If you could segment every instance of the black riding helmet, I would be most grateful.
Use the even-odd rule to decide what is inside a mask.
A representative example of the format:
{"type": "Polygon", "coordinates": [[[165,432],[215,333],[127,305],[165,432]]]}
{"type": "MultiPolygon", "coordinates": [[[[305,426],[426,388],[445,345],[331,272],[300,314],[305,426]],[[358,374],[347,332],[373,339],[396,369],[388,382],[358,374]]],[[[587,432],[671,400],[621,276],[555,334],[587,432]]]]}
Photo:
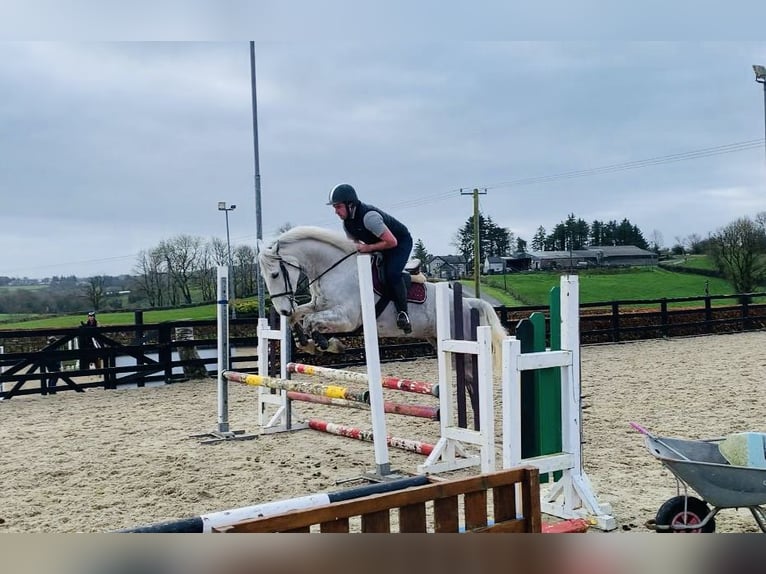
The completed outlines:
{"type": "Polygon", "coordinates": [[[337,185],[330,191],[327,205],[331,205],[339,203],[352,204],[358,203],[358,198],[354,188],[348,184],[343,183],[337,185]]]}

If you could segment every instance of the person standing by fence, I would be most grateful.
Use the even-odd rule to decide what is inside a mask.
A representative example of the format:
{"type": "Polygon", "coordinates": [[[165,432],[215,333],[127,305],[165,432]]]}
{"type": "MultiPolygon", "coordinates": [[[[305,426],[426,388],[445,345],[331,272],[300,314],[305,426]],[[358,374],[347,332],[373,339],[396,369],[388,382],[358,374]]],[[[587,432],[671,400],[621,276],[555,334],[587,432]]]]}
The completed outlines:
{"type": "MultiPolygon", "coordinates": [[[[56,383],[59,377],[58,372],[61,371],[61,361],[58,359],[47,355],[42,362],[42,369],[49,374],[43,377],[42,382],[47,393],[55,394],[56,390],[56,383]]],[[[46,350],[51,351],[56,351],[55,347],[51,347],[57,340],[55,336],[49,336],[47,339],[47,343],[46,350]]]]}
{"type": "Polygon", "coordinates": [[[81,321],[80,326],[81,334],[78,335],[78,345],[81,351],[80,368],[90,369],[93,364],[95,368],[100,369],[102,364],[100,359],[96,354],[95,350],[101,346],[94,337],[95,330],[98,325],[95,312],[91,311],[88,315],[85,323],[81,321]]]}

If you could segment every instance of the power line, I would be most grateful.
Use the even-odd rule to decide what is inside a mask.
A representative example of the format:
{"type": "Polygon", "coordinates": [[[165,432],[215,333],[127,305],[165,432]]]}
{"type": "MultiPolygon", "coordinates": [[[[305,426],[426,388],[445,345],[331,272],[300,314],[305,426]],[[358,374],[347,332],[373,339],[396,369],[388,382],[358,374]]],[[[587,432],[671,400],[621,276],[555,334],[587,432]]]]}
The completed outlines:
{"type": "MultiPolygon", "coordinates": [[[[484,189],[495,189],[547,183],[568,179],[594,176],[684,161],[749,150],[764,147],[764,139],[757,139],[727,144],[685,152],[666,155],[590,168],[540,176],[524,178],[486,185],[474,186],[465,186],[469,188],[478,187],[484,189]]],[[[405,209],[429,204],[459,196],[461,188],[394,203],[392,207],[405,209]]]]}
{"type": "Polygon", "coordinates": [[[591,176],[628,170],[689,160],[758,148],[764,146],[764,139],[734,143],[692,151],[614,164],[582,170],[575,170],[551,175],[520,179],[495,184],[487,187],[491,188],[537,184],[566,179],[591,176]]]}

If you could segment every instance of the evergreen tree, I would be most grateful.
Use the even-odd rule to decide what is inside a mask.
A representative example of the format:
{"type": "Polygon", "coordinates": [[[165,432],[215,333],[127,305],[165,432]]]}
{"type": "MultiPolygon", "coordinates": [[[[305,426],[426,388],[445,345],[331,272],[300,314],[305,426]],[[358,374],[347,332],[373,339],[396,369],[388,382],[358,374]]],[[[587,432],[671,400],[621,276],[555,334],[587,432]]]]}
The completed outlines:
{"type": "Polygon", "coordinates": [[[577,250],[582,249],[590,244],[590,226],[583,220],[578,218],[572,213],[567,217],[566,221],[560,223],[555,226],[553,231],[546,239],[546,244],[553,250],[565,251],[571,249],[577,250]]]}
{"type": "MultiPolygon", "coordinates": [[[[479,217],[479,265],[488,256],[504,256],[509,255],[514,235],[508,229],[497,226],[490,217],[484,217],[480,212],[479,217]]],[[[474,254],[474,219],[471,215],[453,239],[453,244],[461,255],[472,265],[474,254]]]]}
{"type": "Polygon", "coordinates": [[[541,251],[545,249],[546,233],[544,226],[539,226],[532,240],[531,247],[533,251],[541,251]]]}
{"type": "Polygon", "coordinates": [[[598,220],[594,220],[590,226],[590,231],[589,244],[594,246],[598,246],[605,245],[605,226],[603,222],[598,220]]]}
{"type": "Polygon", "coordinates": [[[422,265],[426,267],[429,260],[431,256],[426,249],[422,240],[419,238],[415,243],[412,256],[420,260],[422,265]]]}

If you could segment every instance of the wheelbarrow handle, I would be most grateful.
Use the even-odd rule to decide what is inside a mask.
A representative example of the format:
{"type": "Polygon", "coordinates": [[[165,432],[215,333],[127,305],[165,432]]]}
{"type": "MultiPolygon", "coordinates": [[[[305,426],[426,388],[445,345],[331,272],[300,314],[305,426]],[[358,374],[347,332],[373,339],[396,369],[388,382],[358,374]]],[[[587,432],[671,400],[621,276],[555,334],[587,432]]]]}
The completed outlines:
{"type": "Polygon", "coordinates": [[[644,427],[634,422],[629,422],[629,425],[635,430],[643,434],[651,437],[652,436],[650,432],[644,427]]]}

